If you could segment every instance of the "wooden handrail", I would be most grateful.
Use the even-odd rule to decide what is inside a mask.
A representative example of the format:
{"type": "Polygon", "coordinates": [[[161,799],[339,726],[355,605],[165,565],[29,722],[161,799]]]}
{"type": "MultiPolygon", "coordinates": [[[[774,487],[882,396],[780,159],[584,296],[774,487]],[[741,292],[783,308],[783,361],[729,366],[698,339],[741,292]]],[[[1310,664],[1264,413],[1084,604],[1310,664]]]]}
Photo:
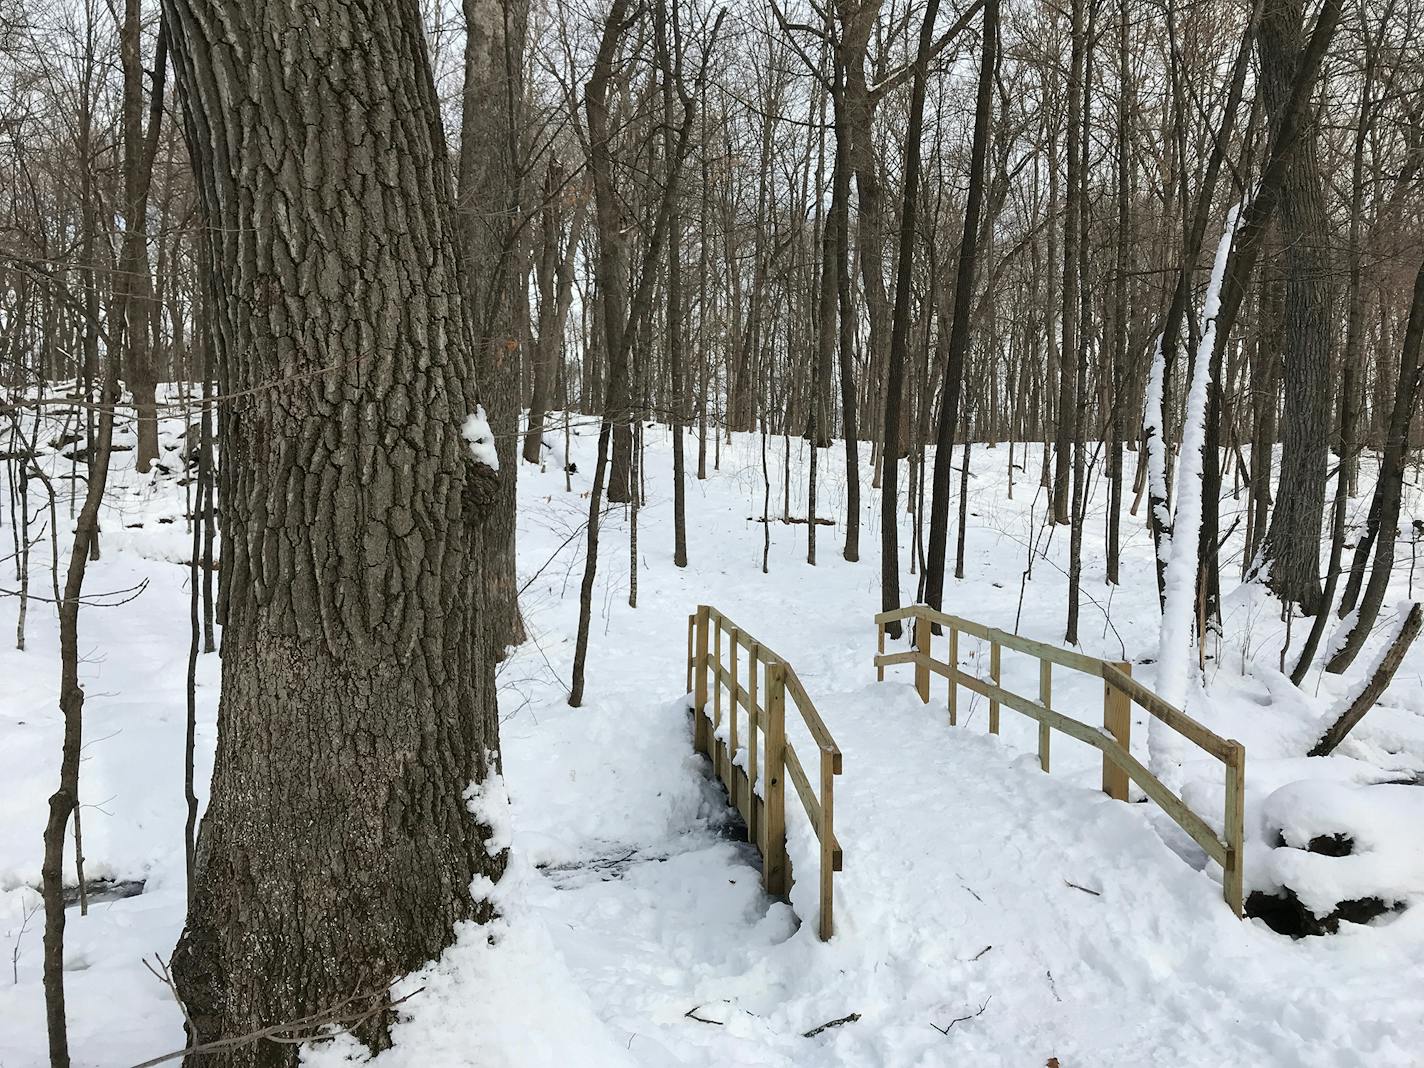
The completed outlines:
{"type": "Polygon", "coordinates": [[[798,676],[787,661],[711,606],[701,605],[689,618],[687,681],[694,710],[694,748],[706,754],[748,827],[748,838],[757,845],[763,859],[763,884],[769,894],[786,896],[792,879],[786,852],[784,798],[785,777],[790,777],[820,846],[820,939],[827,940],[833,935],[833,873],[842,869],[843,853],[834,831],[833,777],[842,773],[843,756],[798,676]],[[788,694],[819,753],[819,796],[785,728],[785,710],[788,694]],[[746,745],[739,738],[738,709],[746,711],[746,745]],[[747,684],[741,682],[738,650],[746,650],[747,684]],[[723,693],[728,702],[725,738],[723,734],[723,693]],[[723,661],[723,635],[729,645],[728,664],[723,661]],[[737,763],[738,752],[746,752],[745,768],[737,763]],[[765,673],[765,687],[758,686],[758,675],[765,673]]]}
{"type": "Polygon", "coordinates": [[[1221,737],[1132,678],[1129,663],[1117,664],[1006,632],[922,605],[911,605],[877,614],[877,673],[883,681],[885,666],[910,663],[916,667],[916,689],[927,704],[931,672],[949,680],[949,722],[957,725],[957,690],[960,685],[990,700],[990,732],[998,734],[998,711],[1001,704],[1038,721],[1040,767],[1048,772],[1050,733],[1055,729],[1099,750],[1103,759],[1103,790],[1115,799],[1127,800],[1127,781],[1134,782],[1180,826],[1223,870],[1223,895],[1235,914],[1242,915],[1244,822],[1243,809],[1245,751],[1241,742],[1221,737]],[[1135,704],[1225,765],[1224,833],[1220,835],[1130,753],[1130,707],[1135,704]],[[1104,725],[1099,729],[1052,709],[1052,664],[1104,680],[1104,725]],[[1040,661],[1039,700],[1034,701],[1001,686],[999,666],[1001,648],[1029,654],[1040,661]],[[991,680],[987,681],[958,668],[957,644],[960,631],[991,643],[991,680]],[[914,649],[885,653],[885,624],[908,619],[915,621],[914,649]],[[949,662],[934,660],[931,649],[931,626],[949,628],[949,662]]]}

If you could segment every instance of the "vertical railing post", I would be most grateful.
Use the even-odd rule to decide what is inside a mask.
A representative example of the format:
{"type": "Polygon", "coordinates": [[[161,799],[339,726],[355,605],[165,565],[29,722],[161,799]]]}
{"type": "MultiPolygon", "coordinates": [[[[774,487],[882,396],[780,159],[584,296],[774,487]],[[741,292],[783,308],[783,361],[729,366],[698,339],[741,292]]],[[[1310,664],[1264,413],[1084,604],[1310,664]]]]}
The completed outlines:
{"type": "Polygon", "coordinates": [[[883,682],[885,678],[885,669],[883,664],[879,662],[879,657],[883,656],[885,652],[885,646],[886,628],[884,622],[877,621],[877,661],[876,665],[878,682],[883,682]]]}
{"type": "Polygon", "coordinates": [[[766,758],[761,851],[763,859],[763,886],[770,896],[784,896],[786,891],[785,792],[784,786],[786,669],[784,664],[778,662],[767,665],[767,721],[765,731],[766,758]]]}
{"type": "Polygon", "coordinates": [[[699,605],[695,614],[696,626],[695,664],[693,674],[694,734],[694,750],[711,755],[710,736],[706,714],[708,679],[709,609],[707,605],[699,605]]]}
{"type": "MultiPolygon", "coordinates": [[[[991,679],[995,687],[999,687],[1001,680],[1001,648],[998,641],[991,641],[990,669],[991,679]]],[[[1000,704],[997,699],[991,698],[989,706],[989,733],[996,735],[1000,733],[1000,704]]]]}
{"type": "Polygon", "coordinates": [[[730,647],[730,665],[731,683],[729,687],[729,707],[727,773],[728,792],[734,808],[741,812],[739,778],[735,760],[738,747],[738,733],[739,643],[740,629],[732,626],[728,631],[730,647]]]}
{"type": "Polygon", "coordinates": [[[1229,741],[1231,749],[1225,767],[1225,830],[1226,861],[1223,872],[1224,899],[1236,916],[1241,917],[1243,913],[1244,811],[1244,746],[1234,739],[1229,741]]]}
{"type": "Polygon", "coordinates": [[[723,627],[722,618],[719,612],[714,626],[710,669],[713,711],[711,723],[712,731],[710,736],[711,752],[714,774],[725,783],[725,762],[722,755],[724,746],[717,738],[721,723],[721,695],[722,691],[721,670],[721,656],[723,627]]]}
{"type": "Polygon", "coordinates": [[[949,723],[952,727],[957,724],[958,668],[958,644],[959,632],[955,624],[950,624],[948,631],[948,653],[947,662],[949,670],[948,679],[948,701],[949,723]]]}
{"type": "MultiPolygon", "coordinates": [[[[1104,705],[1104,729],[1126,752],[1130,752],[1131,697],[1105,678],[1104,705]]],[[[1116,800],[1127,801],[1129,777],[1126,770],[1118,766],[1105,751],[1102,760],[1102,788],[1104,793],[1116,800]]],[[[1112,665],[1126,675],[1131,676],[1131,663],[1122,662],[1112,665]]]]}
{"type": "MultiPolygon", "coordinates": [[[[1039,698],[1040,704],[1046,709],[1052,709],[1052,661],[1040,659],[1040,675],[1039,698]]],[[[1050,751],[1051,729],[1047,721],[1040,721],[1038,744],[1041,770],[1046,773],[1050,771],[1050,751]]]]}
{"type": "MultiPolygon", "coordinates": [[[[761,802],[758,798],[756,788],[759,766],[758,717],[758,680],[761,657],[760,643],[752,642],[748,654],[749,690],[748,723],[748,814],[746,818],[748,831],[748,842],[760,843],[759,830],[761,819],[761,802]]],[[[765,738],[765,724],[762,729],[765,738]]]]}
{"type": "Polygon", "coordinates": [[[919,654],[915,662],[915,685],[922,702],[928,704],[930,700],[930,673],[928,662],[931,655],[931,628],[927,618],[916,616],[914,628],[914,642],[919,654]]]}
{"type": "Polygon", "coordinates": [[[819,939],[826,942],[833,936],[833,891],[834,851],[833,760],[831,752],[823,747],[820,751],[820,794],[821,820],[818,828],[820,895],[819,939]]]}
{"type": "Polygon", "coordinates": [[[691,695],[693,688],[693,681],[695,658],[695,648],[696,612],[688,615],[687,646],[686,684],[686,692],[691,695]]]}

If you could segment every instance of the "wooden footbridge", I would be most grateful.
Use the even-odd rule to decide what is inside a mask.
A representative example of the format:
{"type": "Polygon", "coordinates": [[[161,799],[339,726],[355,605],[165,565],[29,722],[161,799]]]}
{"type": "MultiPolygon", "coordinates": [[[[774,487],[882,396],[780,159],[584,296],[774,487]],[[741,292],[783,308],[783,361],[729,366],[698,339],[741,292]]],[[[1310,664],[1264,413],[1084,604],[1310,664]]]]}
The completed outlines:
{"type": "MultiPolygon", "coordinates": [[[[1236,916],[1242,915],[1244,745],[1222,738],[1133,679],[1130,664],[1099,659],[1015,635],[919,604],[878,614],[877,678],[883,682],[887,666],[914,665],[916,690],[924,703],[931,701],[931,675],[947,679],[948,723],[957,727],[960,686],[989,701],[988,731],[998,735],[1004,706],[1038,722],[1038,758],[1043,771],[1050,771],[1053,730],[1096,748],[1102,755],[1102,789],[1110,798],[1126,801],[1133,782],[1222,868],[1223,898],[1236,916]],[[1223,765],[1225,796],[1220,833],[1130,753],[1131,714],[1134,704],[1223,765]],[[1054,667],[1103,679],[1102,726],[1093,725],[1053,708],[1054,667]],[[1005,650],[1037,660],[1039,684],[1035,699],[1002,686],[1002,657],[1005,650]],[[990,643],[988,679],[962,668],[958,648],[961,633],[990,643]],[[912,623],[912,649],[886,653],[886,627],[899,620],[912,623]],[[935,659],[932,636],[937,629],[948,635],[945,659],[935,659]]],[[[842,754],[791,664],[713,607],[702,605],[688,619],[687,687],[694,711],[694,748],[707,756],[763,858],[762,881],[768,894],[785,898],[793,882],[786,846],[785,781],[789,776],[819,845],[819,937],[827,941],[834,931],[833,873],[842,870],[843,854],[834,829],[834,785],[843,768],[842,754]],[[785,728],[788,697],[810,740],[813,778],[785,728]]]]}

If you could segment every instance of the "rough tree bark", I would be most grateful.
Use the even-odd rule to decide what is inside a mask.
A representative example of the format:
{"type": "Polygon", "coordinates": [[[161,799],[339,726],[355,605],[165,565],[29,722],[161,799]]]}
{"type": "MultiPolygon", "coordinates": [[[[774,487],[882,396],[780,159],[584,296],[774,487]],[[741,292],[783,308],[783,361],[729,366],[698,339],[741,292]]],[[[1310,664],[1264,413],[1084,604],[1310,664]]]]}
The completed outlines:
{"type": "MultiPolygon", "coordinates": [[[[200,1041],[236,1035],[321,1010],[359,993],[381,998],[392,980],[442,953],[460,921],[488,918],[491,906],[470,894],[473,876],[501,877],[507,855],[468,808],[472,784],[488,784],[499,768],[491,618],[486,610],[480,525],[494,507],[497,478],[463,430],[477,406],[474,335],[462,298],[449,169],[418,5],[314,0],[302,6],[229,0],[164,0],[208,243],[209,304],[224,410],[222,522],[224,634],[218,744],[209,806],[200,831],[189,916],[173,958],[174,979],[200,1041]]],[[[264,1041],[201,1057],[203,1066],[295,1066],[298,1048],[264,1041]]],[[[356,1027],[357,1037],[381,1047],[389,1021],[382,1012],[356,1027]]]]}
{"type": "Polygon", "coordinates": [[[517,596],[515,518],[519,446],[520,355],[527,340],[529,323],[518,294],[527,284],[527,240],[520,235],[521,187],[520,117],[523,99],[522,68],[529,0],[462,0],[466,37],[456,222],[463,256],[465,292],[476,329],[477,375],[502,474],[498,485],[495,509],[482,526],[486,558],[487,604],[499,646],[521,644],[524,632],[517,596]]]}
{"type": "Polygon", "coordinates": [[[1079,267],[1077,218],[1082,197],[1081,162],[1081,122],[1084,94],[1084,72],[1087,43],[1084,0],[1071,0],[1071,40],[1066,127],[1066,181],[1063,230],[1062,346],[1058,400],[1059,417],[1055,433],[1052,509],[1054,523],[1061,524],[1071,523],[1070,502],[1072,448],[1079,435],[1079,362],[1078,357],[1079,267]]]}
{"type": "Polygon", "coordinates": [[[995,70],[997,65],[997,35],[999,7],[997,0],[987,0],[984,9],[984,28],[967,196],[954,291],[953,314],[944,366],[945,384],[937,428],[929,542],[923,575],[926,603],[936,608],[942,607],[944,571],[947,542],[953,433],[959,418],[958,408],[970,338],[969,333],[978,246],[979,219],[981,213],[995,70]]]}
{"type": "MultiPolygon", "coordinates": [[[[882,463],[882,496],[881,503],[882,545],[881,578],[882,610],[887,611],[900,607],[898,532],[898,472],[903,372],[908,354],[910,308],[921,154],[920,150],[930,44],[939,0],[929,0],[921,28],[912,85],[906,149],[905,186],[901,216],[891,340],[887,368],[882,463]]],[[[886,627],[897,640],[901,635],[901,624],[895,620],[886,627]]]]}
{"type": "MultiPolygon", "coordinates": [[[[1328,383],[1334,327],[1333,256],[1313,119],[1309,119],[1293,149],[1280,197],[1280,226],[1285,249],[1284,405],[1281,423],[1281,464],[1275,508],[1264,545],[1270,586],[1283,599],[1299,604],[1304,613],[1313,614],[1321,608],[1319,560],[1328,454],[1330,389],[1328,383]]],[[[1273,115],[1288,105],[1304,42],[1303,0],[1268,0],[1263,8],[1258,38],[1264,100],[1273,115]]]]}
{"type": "Polygon", "coordinates": [[[137,427],[135,462],[137,471],[144,473],[158,456],[156,389],[159,375],[150,336],[153,311],[153,286],[146,239],[148,187],[162,112],[163,86],[166,74],[166,35],[160,30],[157,47],[147,136],[144,127],[144,73],[141,50],[142,10],[141,0],[126,0],[120,35],[120,55],[123,78],[122,124],[125,231],[115,289],[116,303],[125,320],[123,360],[124,375],[134,401],[137,427]]]}

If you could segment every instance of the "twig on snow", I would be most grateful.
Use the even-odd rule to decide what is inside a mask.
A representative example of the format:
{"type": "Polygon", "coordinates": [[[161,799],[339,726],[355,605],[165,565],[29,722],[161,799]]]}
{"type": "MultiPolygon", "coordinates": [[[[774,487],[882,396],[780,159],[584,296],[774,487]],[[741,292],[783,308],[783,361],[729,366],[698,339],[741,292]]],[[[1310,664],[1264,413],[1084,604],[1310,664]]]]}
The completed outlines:
{"type": "Polygon", "coordinates": [[[685,1013],[683,1017],[707,1024],[718,1026],[723,1026],[723,1022],[702,1017],[697,1015],[695,1011],[702,1006],[695,1006],[685,1013]]]}
{"type": "Polygon", "coordinates": [[[947,1035],[952,1028],[958,1023],[967,1021],[976,1018],[984,1013],[990,1000],[993,998],[991,994],[981,1005],[977,1011],[971,1014],[953,1019],[948,1024],[943,1027],[936,1025],[931,1022],[931,1026],[936,1030],[943,1035],[947,1035]]]}
{"type": "Polygon", "coordinates": [[[846,1016],[826,1022],[804,1033],[802,1037],[811,1038],[829,1029],[858,1021],[862,1016],[857,1012],[852,1012],[846,1016]]]}

